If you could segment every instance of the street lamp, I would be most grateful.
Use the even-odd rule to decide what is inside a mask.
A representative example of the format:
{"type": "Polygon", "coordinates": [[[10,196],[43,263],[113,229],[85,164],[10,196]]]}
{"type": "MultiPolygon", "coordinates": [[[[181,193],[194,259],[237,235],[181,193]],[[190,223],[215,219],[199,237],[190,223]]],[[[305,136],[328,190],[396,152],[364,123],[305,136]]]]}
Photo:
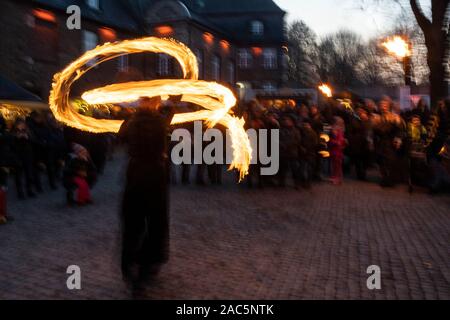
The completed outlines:
{"type": "Polygon", "coordinates": [[[412,80],[411,55],[412,55],[410,42],[404,39],[400,36],[395,36],[388,39],[382,43],[383,47],[387,50],[387,52],[395,56],[403,62],[403,66],[405,74],[405,86],[411,86],[412,80]]]}

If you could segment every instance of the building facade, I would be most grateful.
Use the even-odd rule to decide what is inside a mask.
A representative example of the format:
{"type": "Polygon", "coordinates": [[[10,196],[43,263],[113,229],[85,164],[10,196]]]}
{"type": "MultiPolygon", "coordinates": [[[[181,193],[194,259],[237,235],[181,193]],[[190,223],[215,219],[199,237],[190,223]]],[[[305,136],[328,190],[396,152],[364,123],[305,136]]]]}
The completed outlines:
{"type": "MultiPolygon", "coordinates": [[[[185,43],[196,55],[199,63],[200,79],[220,82],[231,87],[242,86],[247,88],[273,90],[282,87],[286,80],[286,43],[284,31],[284,12],[271,0],[114,0],[2,0],[2,9],[0,13],[1,35],[0,58],[0,74],[46,100],[50,90],[53,75],[86,51],[102,43],[147,36],[170,37],[185,43]],[[81,29],[69,30],[66,23],[71,14],[67,10],[73,4],[81,9],[81,29]]],[[[134,54],[109,61],[92,70],[75,85],[72,94],[78,95],[85,90],[115,82],[148,79],[181,77],[181,69],[173,58],[162,54],[134,54]]]]}

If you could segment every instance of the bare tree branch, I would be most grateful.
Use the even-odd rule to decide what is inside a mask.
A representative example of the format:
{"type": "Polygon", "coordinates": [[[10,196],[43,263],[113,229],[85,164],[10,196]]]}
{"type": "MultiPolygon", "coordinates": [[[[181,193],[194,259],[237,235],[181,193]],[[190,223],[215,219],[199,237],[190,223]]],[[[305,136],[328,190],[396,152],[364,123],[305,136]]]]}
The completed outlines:
{"type": "Polygon", "coordinates": [[[417,0],[410,0],[411,7],[414,14],[419,25],[424,32],[426,35],[428,31],[432,26],[432,23],[425,15],[420,5],[417,0]]]}

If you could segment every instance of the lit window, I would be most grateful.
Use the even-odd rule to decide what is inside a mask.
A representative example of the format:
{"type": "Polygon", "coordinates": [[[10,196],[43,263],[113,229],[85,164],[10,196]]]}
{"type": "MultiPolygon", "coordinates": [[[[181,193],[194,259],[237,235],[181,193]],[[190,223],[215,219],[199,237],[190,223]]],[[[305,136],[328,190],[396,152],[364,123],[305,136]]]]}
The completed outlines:
{"type": "Polygon", "coordinates": [[[251,33],[256,36],[262,36],[264,33],[264,24],[260,21],[256,21],[256,20],[251,22],[251,33]]]}
{"type": "Polygon", "coordinates": [[[213,56],[211,63],[212,63],[212,79],[219,82],[221,73],[221,68],[220,63],[221,65],[220,57],[216,56],[213,56]]]}
{"type": "Polygon", "coordinates": [[[100,8],[100,0],[86,0],[86,4],[91,8],[97,10],[101,9],[100,8]]]}
{"type": "Polygon", "coordinates": [[[277,67],[277,53],[276,49],[271,48],[267,48],[263,50],[263,60],[264,68],[267,69],[276,69],[277,67]]]}
{"type": "Polygon", "coordinates": [[[174,29],[170,26],[166,25],[164,25],[155,28],[155,32],[160,36],[169,36],[173,34],[174,33],[174,29]]]}
{"type": "Polygon", "coordinates": [[[32,37],[30,39],[30,57],[35,61],[56,62],[58,55],[58,32],[56,23],[56,18],[53,13],[39,9],[35,9],[33,15],[30,15],[29,22],[30,27],[33,27],[32,37]]]}
{"type": "Polygon", "coordinates": [[[229,53],[230,47],[230,46],[229,42],[225,40],[221,40],[220,43],[221,48],[222,48],[225,53],[229,53]]]}
{"type": "Polygon", "coordinates": [[[158,74],[161,76],[165,76],[169,75],[169,71],[170,57],[166,54],[159,54],[158,69],[158,74]]]}
{"type": "Polygon", "coordinates": [[[205,32],[203,35],[204,41],[209,45],[215,44],[214,43],[214,37],[211,33],[205,32]]]}
{"type": "Polygon", "coordinates": [[[129,62],[128,55],[123,55],[125,56],[120,56],[118,60],[118,70],[122,72],[124,72],[128,71],[129,62]]]}
{"type": "Polygon", "coordinates": [[[240,68],[245,69],[251,68],[253,60],[253,58],[249,50],[247,49],[240,49],[238,55],[238,64],[240,68]]]}
{"type": "Polygon", "coordinates": [[[112,29],[104,27],[100,28],[99,29],[99,33],[101,36],[103,42],[113,42],[117,40],[117,36],[116,32],[112,29]]]}
{"type": "Polygon", "coordinates": [[[56,23],[56,18],[55,14],[49,11],[44,10],[40,9],[35,9],[34,11],[33,9],[34,16],[35,18],[52,23],[56,23]]]}

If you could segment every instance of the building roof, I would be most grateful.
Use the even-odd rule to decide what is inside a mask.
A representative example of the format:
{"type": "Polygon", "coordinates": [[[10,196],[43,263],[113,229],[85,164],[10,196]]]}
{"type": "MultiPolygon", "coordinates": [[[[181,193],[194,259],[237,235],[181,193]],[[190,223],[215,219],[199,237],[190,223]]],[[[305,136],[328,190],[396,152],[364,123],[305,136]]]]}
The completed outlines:
{"type": "MultiPolygon", "coordinates": [[[[229,39],[246,44],[273,43],[286,42],[284,31],[284,17],[286,13],[272,0],[178,0],[187,7],[191,14],[192,20],[205,26],[226,35],[229,39]],[[250,31],[250,22],[253,20],[258,20],[264,23],[264,35],[260,37],[253,36],[250,31]]],[[[153,3],[160,1],[169,1],[167,0],[153,0],[153,3]]],[[[147,0],[147,3],[151,3],[151,0],[147,0]]]]}
{"type": "Polygon", "coordinates": [[[204,14],[213,14],[236,13],[285,13],[282,9],[276,5],[274,1],[270,0],[199,0],[180,0],[190,9],[196,12],[204,14]]]}
{"type": "Polygon", "coordinates": [[[102,3],[99,11],[91,8],[87,5],[85,0],[32,0],[32,2],[38,5],[50,8],[58,9],[65,12],[70,5],[75,5],[79,6],[83,17],[106,25],[107,26],[114,27],[125,30],[136,32],[142,31],[140,24],[142,20],[138,19],[135,13],[139,12],[139,6],[142,1],[117,0],[109,1],[103,1],[103,6],[102,3]]]}
{"type": "MultiPolygon", "coordinates": [[[[251,43],[266,42],[284,42],[284,18],[285,12],[277,6],[273,0],[179,0],[190,12],[190,19],[239,42],[251,43]],[[254,38],[249,31],[251,20],[259,20],[264,23],[265,29],[264,37],[254,38]]],[[[170,0],[103,0],[99,11],[88,7],[85,0],[30,0],[38,5],[61,10],[65,12],[69,5],[78,5],[81,9],[83,17],[112,27],[144,34],[145,30],[145,14],[150,7],[157,2],[170,0]]]]}

